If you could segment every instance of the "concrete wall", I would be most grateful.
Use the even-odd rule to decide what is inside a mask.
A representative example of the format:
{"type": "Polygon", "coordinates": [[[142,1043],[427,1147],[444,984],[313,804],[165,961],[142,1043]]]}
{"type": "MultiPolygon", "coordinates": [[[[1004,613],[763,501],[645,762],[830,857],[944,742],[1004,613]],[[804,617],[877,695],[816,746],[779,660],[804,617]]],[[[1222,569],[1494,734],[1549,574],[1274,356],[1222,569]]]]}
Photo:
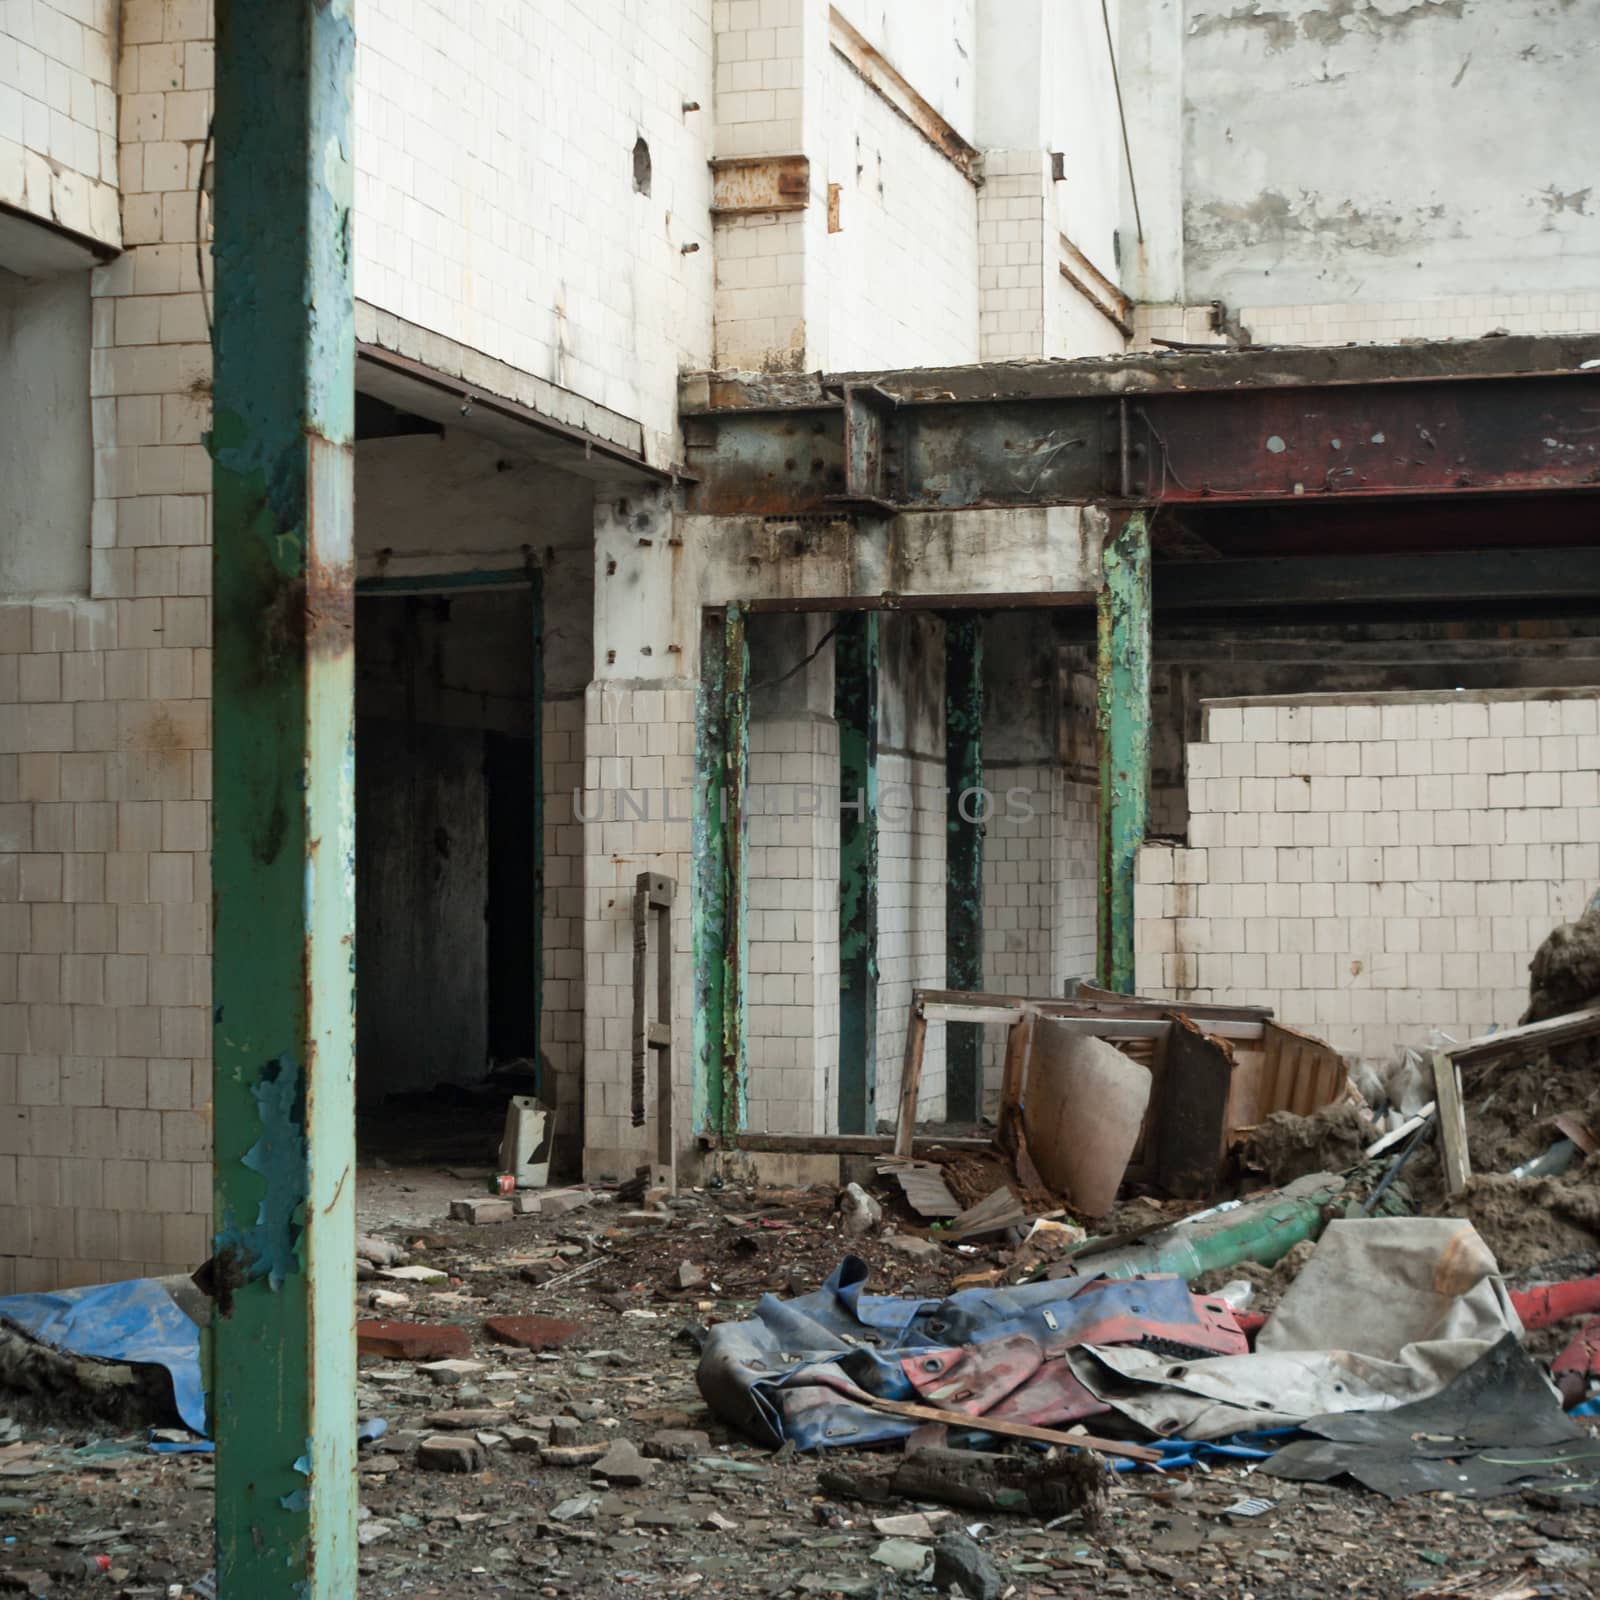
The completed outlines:
{"type": "MultiPolygon", "coordinates": [[[[0,202],[112,248],[122,244],[123,226],[118,205],[118,34],[122,47],[123,137],[165,111],[169,91],[185,88],[185,73],[203,57],[209,62],[206,0],[132,0],[124,6],[113,0],[36,0],[7,6],[0,20],[0,202]]],[[[0,227],[0,264],[27,270],[6,260],[7,227],[0,227]]]]}
{"type": "Polygon", "coordinates": [[[1596,720],[1600,689],[1566,691],[1473,691],[1363,696],[1313,695],[1207,703],[1203,741],[1188,748],[1189,844],[1149,844],[1139,860],[1136,980],[1142,992],[1196,1000],[1242,1000],[1272,1005],[1284,1020],[1370,1059],[1388,1059],[1397,1042],[1421,1043],[1435,1027],[1458,1039],[1514,1023],[1526,1003],[1528,960],[1554,924],[1580,914],[1600,876],[1600,746],[1596,720]]]}
{"type": "Polygon", "coordinates": [[[1443,296],[1584,291],[1593,287],[1600,250],[1600,227],[1581,127],[1593,128],[1591,77],[1600,6],[1589,0],[1557,6],[1546,0],[1284,0],[1267,9],[1189,1],[1184,52],[1184,241],[1188,297],[1237,305],[1435,299],[1443,296]]]}
{"type": "Polygon", "coordinates": [[[87,587],[93,471],[93,441],[90,403],[91,297],[87,271],[32,281],[0,274],[0,594],[11,596],[78,593],[87,587]]]}

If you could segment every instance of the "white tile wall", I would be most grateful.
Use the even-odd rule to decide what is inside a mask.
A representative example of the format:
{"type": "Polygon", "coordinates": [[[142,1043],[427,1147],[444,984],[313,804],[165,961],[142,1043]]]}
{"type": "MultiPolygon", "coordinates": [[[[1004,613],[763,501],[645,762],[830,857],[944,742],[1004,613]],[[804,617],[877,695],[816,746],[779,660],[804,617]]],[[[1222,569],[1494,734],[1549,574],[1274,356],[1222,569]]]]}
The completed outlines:
{"type": "MultiPolygon", "coordinates": [[[[92,415],[96,449],[89,595],[1,609],[0,712],[0,805],[8,870],[0,874],[0,1284],[24,1289],[195,1268],[207,1253],[210,1205],[210,973],[209,958],[210,638],[209,461],[202,443],[210,365],[194,240],[194,196],[210,98],[211,54],[204,9],[180,0],[129,0],[120,56],[123,255],[93,273],[92,415]]],[[[34,4],[30,17],[50,49],[103,70],[94,19],[109,27],[110,9],[34,4]]],[[[9,6],[4,19],[13,38],[30,8],[9,6]]]]}
{"type": "Polygon", "coordinates": [[[839,888],[838,733],[831,719],[811,717],[753,721],[750,726],[749,834],[748,839],[749,970],[747,982],[748,1126],[756,1131],[807,1134],[837,1131],[837,1083],[839,1052],[839,888]]]}
{"type": "MultiPolygon", "coordinates": [[[[114,247],[123,241],[118,204],[118,0],[12,0],[0,10],[0,201],[114,247]]],[[[160,116],[168,92],[185,89],[187,45],[210,38],[205,0],[127,0],[122,18],[124,139],[136,119],[160,116]]]]}
{"type": "Polygon", "coordinates": [[[1141,990],[1197,1000],[1240,999],[1273,1005],[1285,1021],[1320,1033],[1340,1048],[1380,1060],[1438,1027],[1459,1039],[1514,1022],[1526,1003],[1527,962],[1554,924],[1578,915],[1600,882],[1600,690],[1306,697],[1208,703],[1205,742],[1188,746],[1189,846],[1149,845],[1140,853],[1136,974],[1141,990]]]}
{"type": "Polygon", "coordinates": [[[356,289],[363,300],[643,422],[652,459],[670,460],[678,369],[706,365],[711,354],[710,158],[714,118],[711,0],[668,0],[642,7],[620,0],[555,0],[535,6],[501,0],[461,7],[438,0],[363,0],[357,33],[356,150],[356,289]],[[651,153],[651,193],[635,193],[632,149],[642,135],[651,153]]]}
{"type": "MultiPolygon", "coordinates": [[[[893,1119],[902,1068],[910,995],[914,988],[945,987],[946,861],[947,815],[943,750],[934,755],[881,752],[879,764],[879,964],[876,1103],[880,1122],[893,1119]]],[[[946,1065],[944,1024],[935,1022],[927,1030],[918,1109],[919,1121],[942,1119],[945,1109],[946,1065]]]]}

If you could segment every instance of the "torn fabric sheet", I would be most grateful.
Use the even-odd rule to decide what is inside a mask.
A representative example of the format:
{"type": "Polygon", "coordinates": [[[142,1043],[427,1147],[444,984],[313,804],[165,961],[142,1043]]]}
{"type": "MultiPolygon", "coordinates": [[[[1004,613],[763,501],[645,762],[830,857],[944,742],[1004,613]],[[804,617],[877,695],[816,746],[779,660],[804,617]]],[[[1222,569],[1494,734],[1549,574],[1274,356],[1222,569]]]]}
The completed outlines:
{"type": "Polygon", "coordinates": [[[942,1301],[868,1295],[866,1263],[848,1256],[819,1291],[786,1302],[764,1295],[750,1320],[714,1326],[703,1349],[696,1381],[717,1416],[773,1447],[791,1439],[800,1449],[869,1445],[906,1437],[919,1424],[869,1409],[869,1397],[925,1403],[970,1414],[980,1432],[984,1415],[1041,1426],[1065,1425],[1109,1409],[1082,1386],[1061,1356],[1088,1339],[1107,1346],[1126,1340],[1146,1340],[1173,1356],[1190,1357],[1247,1348],[1230,1311],[1222,1302],[1193,1295],[1177,1277],[1119,1280],[1086,1279],[1047,1281],[1016,1287],[965,1290],[942,1301]]]}
{"type": "Polygon", "coordinates": [[[206,1411],[199,1357],[199,1329],[157,1279],[139,1279],[75,1289],[17,1295],[0,1299],[0,1319],[47,1346],[76,1355],[108,1361],[161,1366],[171,1378],[177,1413],[185,1425],[198,1435],[206,1433],[206,1411]]]}
{"type": "Polygon", "coordinates": [[[1176,1363],[1148,1350],[1124,1347],[1076,1350],[1068,1358],[1074,1374],[1092,1394],[1133,1424],[1156,1435],[1206,1440],[1252,1428],[1283,1426],[1332,1413],[1385,1410],[1435,1395],[1508,1334],[1523,1332],[1491,1252],[1469,1222],[1439,1218],[1376,1218],[1331,1222],[1312,1257],[1260,1334],[1255,1354],[1176,1363]]]}

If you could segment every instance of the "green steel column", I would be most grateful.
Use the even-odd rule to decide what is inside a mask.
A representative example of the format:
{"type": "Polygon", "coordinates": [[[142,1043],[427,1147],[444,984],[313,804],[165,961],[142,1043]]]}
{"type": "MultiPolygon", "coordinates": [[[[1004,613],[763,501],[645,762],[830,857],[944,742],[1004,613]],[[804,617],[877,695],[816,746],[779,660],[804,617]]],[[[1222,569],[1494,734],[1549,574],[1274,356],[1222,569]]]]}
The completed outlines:
{"type": "Polygon", "coordinates": [[[1134,888],[1137,854],[1147,831],[1149,795],[1151,615],[1150,553],[1147,521],[1144,511],[1116,513],[1103,549],[1103,580],[1098,602],[1097,724],[1100,791],[1097,974],[1100,985],[1129,994],[1134,988],[1134,888]]]}
{"type": "Polygon", "coordinates": [[[878,925],[878,753],[879,615],[873,611],[840,614],[835,631],[835,711],[840,747],[840,854],[839,861],[840,1053],[837,1106],[839,1132],[847,1134],[872,1133],[876,1126],[877,945],[878,925]]]}
{"type": "Polygon", "coordinates": [[[219,1589],[224,1599],[346,1600],[356,1589],[354,1258],[353,331],[350,238],[354,40],[350,0],[218,0],[216,7],[214,457],[214,1292],[210,1399],[216,1443],[216,1534],[219,1589]]]}
{"type": "MultiPolygon", "coordinates": [[[[955,613],[945,617],[945,706],[947,817],[946,983],[952,990],[981,990],[983,983],[983,846],[988,806],[985,794],[982,745],[983,703],[983,619],[978,613],[955,613]]],[[[947,1023],[947,1116],[953,1122],[976,1122],[980,1112],[982,1028],[979,1024],[947,1023]]]]}
{"type": "Polygon", "coordinates": [[[544,701],[545,680],[544,663],[545,622],[543,569],[529,564],[528,573],[532,619],[532,644],[531,699],[533,792],[531,798],[531,823],[533,835],[533,883],[531,985],[532,1035],[538,1093],[550,1099],[554,1087],[545,1081],[542,1030],[544,970],[545,848],[544,701]]]}
{"type": "Polygon", "coordinates": [[[747,968],[746,850],[747,826],[745,799],[748,770],[748,652],[743,611],[735,604],[724,611],[707,611],[702,633],[700,681],[697,694],[696,779],[691,825],[692,859],[691,925],[694,969],[693,1062],[693,1120],[695,1127],[730,1134],[743,1126],[746,1102],[746,1015],[744,974],[747,968]]]}

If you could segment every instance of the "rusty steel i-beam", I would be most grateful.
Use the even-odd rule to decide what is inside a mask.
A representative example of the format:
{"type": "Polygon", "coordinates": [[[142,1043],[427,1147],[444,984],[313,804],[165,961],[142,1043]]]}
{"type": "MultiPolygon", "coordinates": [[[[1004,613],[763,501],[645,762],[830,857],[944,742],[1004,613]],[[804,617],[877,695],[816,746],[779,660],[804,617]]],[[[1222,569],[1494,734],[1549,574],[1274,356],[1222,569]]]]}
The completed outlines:
{"type": "Polygon", "coordinates": [[[221,1596],[344,1600],[356,1591],[354,1252],[353,333],[351,242],[354,38],[350,0],[217,0],[214,414],[215,781],[213,811],[214,1183],[210,1408],[216,1447],[216,1572],[221,1596]]]}
{"type": "Polygon", "coordinates": [[[906,512],[1112,502],[1208,506],[1592,491],[1600,484],[1600,437],[1592,423],[1600,398],[1600,337],[1513,336],[1430,346],[1224,351],[837,375],[699,375],[684,382],[685,446],[698,481],[689,489],[690,510],[715,515],[817,515],[861,509],[906,512]]]}

